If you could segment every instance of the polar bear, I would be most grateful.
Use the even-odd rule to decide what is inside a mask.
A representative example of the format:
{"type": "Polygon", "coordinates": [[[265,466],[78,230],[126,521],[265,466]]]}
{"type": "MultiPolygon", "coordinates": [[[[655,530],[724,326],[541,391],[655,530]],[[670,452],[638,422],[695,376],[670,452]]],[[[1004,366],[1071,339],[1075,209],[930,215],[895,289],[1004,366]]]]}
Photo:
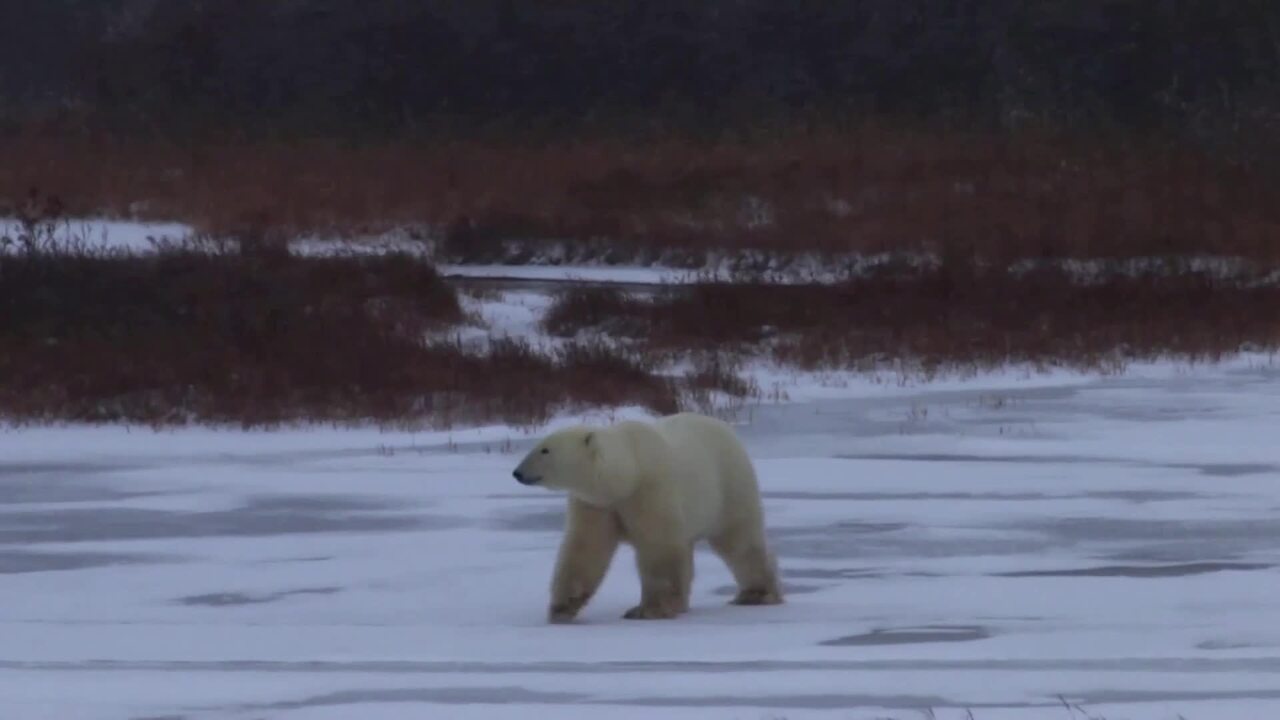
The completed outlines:
{"type": "Polygon", "coordinates": [[[770,605],[783,603],[774,557],[766,544],[762,507],[756,474],[748,456],[729,424],[695,413],[680,413],[649,422],[625,421],[606,427],[577,426],[554,432],[532,449],[512,472],[517,482],[569,493],[566,528],[553,577],[548,620],[554,623],[571,621],[598,589],[621,540],[634,546],[642,588],[640,604],[625,613],[625,619],[668,619],[688,610],[693,569],[693,548],[704,538],[734,574],[738,589],[733,605],[770,605]]]}

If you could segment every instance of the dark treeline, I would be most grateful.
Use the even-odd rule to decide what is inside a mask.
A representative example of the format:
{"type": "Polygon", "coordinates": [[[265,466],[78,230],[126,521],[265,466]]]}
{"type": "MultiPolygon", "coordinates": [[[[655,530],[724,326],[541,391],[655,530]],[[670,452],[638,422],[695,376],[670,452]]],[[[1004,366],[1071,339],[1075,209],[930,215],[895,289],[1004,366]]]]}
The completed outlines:
{"type": "Polygon", "coordinates": [[[604,2],[500,0],[0,0],[0,113],[10,125],[57,118],[127,130],[177,132],[234,128],[242,131],[376,133],[475,127],[552,129],[666,127],[700,131],[744,122],[885,115],[1005,127],[1029,121],[1079,128],[1156,126],[1206,134],[1266,126],[1280,116],[1280,1],[1262,0],[623,0],[604,2]]]}

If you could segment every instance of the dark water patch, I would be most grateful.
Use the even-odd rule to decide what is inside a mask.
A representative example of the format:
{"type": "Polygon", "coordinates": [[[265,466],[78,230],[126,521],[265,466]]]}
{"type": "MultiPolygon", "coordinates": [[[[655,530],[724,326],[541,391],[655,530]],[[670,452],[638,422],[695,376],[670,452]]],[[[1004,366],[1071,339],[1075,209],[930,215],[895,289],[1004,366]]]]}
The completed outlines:
{"type": "Polygon", "coordinates": [[[1007,556],[1043,553],[1054,549],[1054,544],[1042,540],[1015,538],[967,539],[914,537],[906,538],[869,538],[857,536],[834,536],[815,533],[811,535],[781,538],[774,543],[777,554],[781,557],[811,560],[825,560],[834,561],[873,557],[881,559],[933,559],[977,556],[1007,556]]]}
{"type": "Polygon", "coordinates": [[[266,602],[270,600],[260,600],[250,596],[237,593],[216,593],[203,595],[189,596],[180,598],[175,602],[186,605],[220,606],[252,604],[258,602],[266,602]]]}
{"type": "Polygon", "coordinates": [[[1158,469],[1191,470],[1210,477],[1238,477],[1274,473],[1280,473],[1280,465],[1260,463],[1167,463],[1121,458],[1072,455],[985,455],[950,453],[860,453],[856,454],[840,454],[832,456],[839,459],[860,460],[880,460],[937,463],[982,463],[1005,464],[1071,465],[1080,464],[1119,465],[1158,469]]]}
{"type": "Polygon", "coordinates": [[[1209,496],[1200,493],[1177,491],[1143,490],[1118,490],[1065,494],[1052,494],[1040,492],[820,492],[787,491],[763,492],[763,498],[776,500],[855,501],[993,501],[1049,501],[1086,499],[1093,500],[1118,500],[1140,504],[1150,502],[1203,499],[1209,496]]]}
{"type": "Polygon", "coordinates": [[[836,693],[784,694],[764,695],[650,697],[609,700],[608,704],[650,707],[690,707],[713,708],[746,707],[766,709],[828,710],[832,709],[877,708],[896,710],[929,710],[934,708],[955,707],[954,703],[938,696],[913,695],[841,694],[836,693]]]}
{"type": "Polygon", "coordinates": [[[911,527],[906,523],[894,522],[877,522],[843,521],[829,526],[832,530],[847,534],[868,534],[891,533],[911,527]]]}
{"type": "Polygon", "coordinates": [[[935,535],[902,523],[865,523],[847,522],[815,527],[789,527],[770,530],[769,535],[779,557],[815,560],[848,561],[852,559],[879,558],[941,558],[980,555],[1012,555],[1042,553],[1055,547],[1053,540],[1039,533],[1027,532],[1008,532],[993,537],[950,537],[935,535]]]}
{"type": "Polygon", "coordinates": [[[297,710],[309,708],[386,703],[414,703],[444,705],[494,704],[589,705],[601,704],[649,707],[735,707],[818,709],[832,709],[866,707],[897,709],[913,709],[951,706],[948,701],[937,696],[917,695],[833,694],[784,694],[753,696],[654,696],[598,700],[584,693],[535,691],[520,686],[487,687],[366,689],[335,692],[294,701],[248,706],[243,710],[297,710]]]}
{"type": "Polygon", "coordinates": [[[1165,542],[1143,543],[1114,552],[1099,555],[1100,558],[1119,564],[1171,564],[1197,562],[1226,562],[1245,554],[1250,550],[1250,544],[1243,541],[1229,543],[1207,543],[1199,542],[1194,539],[1184,539],[1165,542]]]}
{"type": "MultiPolygon", "coordinates": [[[[825,586],[783,583],[783,595],[801,595],[815,593],[827,588],[825,586]]],[[[713,589],[712,594],[719,596],[733,596],[737,594],[739,590],[738,586],[734,585],[723,585],[713,589]]]]}
{"type": "Polygon", "coordinates": [[[1068,455],[985,455],[950,453],[861,453],[857,454],[839,454],[832,456],[839,459],[858,460],[878,460],[935,463],[988,463],[1011,464],[1043,464],[1050,465],[1073,464],[1121,464],[1129,461],[1121,459],[1068,455]]]}
{"type": "Polygon", "coordinates": [[[783,568],[781,573],[785,578],[825,580],[871,578],[885,577],[886,571],[882,568],[783,568]]]}
{"type": "Polygon", "coordinates": [[[1184,464],[1170,465],[1169,467],[1185,468],[1195,470],[1206,476],[1215,477],[1237,477],[1276,473],[1280,472],[1280,466],[1272,464],[1238,463],[1209,463],[1205,464],[1184,464]]]}
{"type": "Polygon", "coordinates": [[[817,492],[790,491],[762,492],[764,499],[780,500],[851,501],[902,501],[971,500],[1031,501],[1054,498],[1042,493],[976,493],[954,492],[817,492]]]}
{"type": "Polygon", "coordinates": [[[296,557],[277,558],[258,561],[258,564],[276,564],[301,563],[322,562],[332,560],[334,556],[302,556],[296,557]]]}
{"type": "Polygon", "coordinates": [[[1118,500],[1138,504],[1154,502],[1171,501],[1203,500],[1211,496],[1196,492],[1151,490],[1115,490],[1113,491],[1104,491],[1088,492],[1078,495],[1056,496],[1052,499],[1071,499],[1118,500]]]}
{"type": "Polygon", "coordinates": [[[1280,689],[1252,690],[1210,690],[1202,691],[1169,689],[1171,690],[1099,690],[1076,695],[1068,699],[1073,705],[1080,706],[1141,703],[1163,703],[1254,700],[1273,700],[1280,699],[1280,689]]]}
{"type": "Polygon", "coordinates": [[[156,495],[161,493],[138,491],[129,491],[100,484],[92,484],[56,475],[28,474],[9,476],[0,473],[0,505],[47,504],[56,504],[86,502],[112,502],[156,495]]]}
{"type": "Polygon", "coordinates": [[[448,529],[465,525],[465,520],[455,517],[372,512],[385,504],[341,498],[315,499],[292,497],[253,498],[241,507],[214,511],[180,511],[132,508],[80,508],[0,514],[0,544],[23,544],[178,538],[232,537],[265,537],[298,534],[369,532],[448,529]]]}
{"type": "Polygon", "coordinates": [[[1090,408],[1090,412],[1101,419],[1143,423],[1156,422],[1180,422],[1195,416],[1207,416],[1219,411],[1214,408],[1197,408],[1180,404],[1174,406],[1164,407],[1142,406],[1097,406],[1090,408]]]}
{"type": "Polygon", "coordinates": [[[1217,562],[1197,562],[1165,565],[1117,565],[1070,569],[1014,571],[991,574],[997,577],[1102,577],[1157,578],[1182,577],[1228,571],[1245,571],[1269,569],[1274,566],[1268,564],[1217,562]]]}
{"type": "Polygon", "coordinates": [[[291,495],[262,495],[251,498],[251,504],[256,510],[266,512],[309,513],[371,512],[390,509],[403,506],[399,502],[394,504],[388,500],[352,495],[291,495]]]}
{"type": "Polygon", "coordinates": [[[450,674],[473,675],[572,674],[593,675],[678,672],[699,673],[870,671],[922,671],[1095,672],[1190,673],[1231,676],[1246,673],[1280,674],[1280,656],[1259,657],[1124,657],[1057,659],[1018,658],[886,659],[768,660],[719,661],[715,660],[559,661],[509,662],[370,660],[339,661],[325,660],[291,661],[124,661],[102,660],[76,661],[30,661],[0,660],[0,670],[72,672],[259,673],[362,673],[427,675],[450,674]]]}
{"type": "Polygon", "coordinates": [[[142,466],[135,464],[90,463],[86,462],[75,463],[63,462],[0,462],[0,480],[6,480],[20,476],[67,476],[76,475],[80,476],[113,472],[130,469],[134,469],[142,466]]]}
{"type": "Polygon", "coordinates": [[[820,642],[821,646],[876,646],[914,644],[926,644],[946,642],[966,642],[986,639],[992,636],[985,627],[970,625],[951,626],[947,625],[934,625],[915,628],[885,629],[876,629],[866,633],[841,637],[820,642]]]}
{"type": "Polygon", "coordinates": [[[587,695],[577,693],[536,691],[514,686],[494,687],[415,688],[352,690],[334,692],[293,701],[251,706],[243,709],[250,710],[296,710],[308,708],[388,703],[419,703],[457,705],[484,704],[568,704],[581,702],[588,699],[587,695]]]}
{"type": "Polygon", "coordinates": [[[563,499],[555,507],[507,511],[502,513],[495,520],[496,527],[503,530],[518,531],[540,531],[544,532],[563,531],[565,527],[567,510],[563,499]]]}
{"type": "Polygon", "coordinates": [[[56,553],[32,552],[21,550],[2,550],[0,554],[0,574],[18,574],[54,571],[66,571],[109,566],[143,564],[159,561],[155,558],[142,555],[107,553],[56,553]]]}
{"type": "Polygon", "coordinates": [[[1243,642],[1219,640],[1207,640],[1196,644],[1195,647],[1202,650],[1227,650],[1246,649],[1260,647],[1257,645],[1243,642]]]}
{"type": "Polygon", "coordinates": [[[1232,520],[1167,519],[1145,519],[1082,517],[1078,518],[1047,519],[1025,523],[1018,526],[1045,534],[1065,544],[1089,542],[1125,542],[1160,541],[1171,542],[1190,541],[1206,545],[1212,544],[1217,547],[1219,553],[1230,552],[1229,548],[1241,546],[1259,549],[1280,546],[1280,518],[1232,520]]]}
{"type": "Polygon", "coordinates": [[[1056,552],[1066,548],[1104,558],[1118,565],[1177,565],[1195,563],[1218,563],[1280,550],[1280,516],[1234,520],[1224,519],[1143,519],[1136,517],[1079,517],[1075,518],[1041,518],[1018,522],[1013,527],[1039,536],[1048,544],[1046,551],[1056,552]]]}
{"type": "Polygon", "coordinates": [[[196,595],[179,598],[174,602],[183,605],[194,606],[220,607],[272,603],[290,597],[302,595],[327,595],[341,592],[341,587],[316,587],[314,588],[302,588],[265,594],[253,595],[231,592],[196,595]]]}

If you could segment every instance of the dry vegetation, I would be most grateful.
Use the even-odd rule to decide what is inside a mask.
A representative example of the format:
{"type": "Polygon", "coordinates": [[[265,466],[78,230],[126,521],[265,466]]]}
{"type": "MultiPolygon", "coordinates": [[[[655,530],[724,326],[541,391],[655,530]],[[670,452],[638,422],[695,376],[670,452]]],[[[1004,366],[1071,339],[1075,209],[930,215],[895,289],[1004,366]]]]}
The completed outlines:
{"type": "Polygon", "coordinates": [[[205,422],[258,426],[296,421],[452,424],[456,422],[537,422],[563,407],[639,404],[664,412],[676,408],[675,388],[636,363],[595,344],[572,344],[552,356],[515,341],[496,340],[479,352],[433,338],[433,333],[463,319],[457,297],[428,264],[409,256],[307,258],[172,246],[152,256],[117,255],[34,245],[0,255],[0,414],[14,421],[127,421],[159,425],[205,422]]]}
{"type": "Polygon", "coordinates": [[[950,263],[934,269],[893,268],[835,285],[780,285],[744,283],[709,283],[668,287],[654,298],[633,298],[608,289],[584,289],[563,294],[549,310],[544,321],[548,331],[566,337],[601,331],[632,339],[632,351],[654,354],[676,351],[712,351],[718,356],[764,355],[784,365],[808,369],[843,369],[873,367],[880,363],[907,363],[927,371],[951,367],[993,367],[1012,362],[1091,369],[1109,368],[1134,360],[1170,356],[1188,359],[1213,359],[1245,348],[1280,349],[1280,286],[1241,279],[1226,281],[1197,273],[1116,276],[1099,283],[1082,283],[1057,269],[1018,274],[980,269],[971,264],[950,263]],[[606,316],[595,309],[610,308],[606,316]]]}
{"type": "Polygon", "coordinates": [[[542,320],[546,330],[566,341],[548,352],[520,340],[492,339],[476,348],[445,339],[465,317],[456,294],[424,260],[406,254],[300,257],[258,246],[167,246],[150,255],[115,254],[21,242],[0,254],[0,415],[15,421],[125,421],[161,425],[195,422],[264,426],[301,421],[447,425],[478,422],[539,423],[561,409],[639,405],[661,413],[683,408],[706,409],[761,393],[740,371],[745,360],[762,357],[803,369],[914,368],[925,372],[1022,362],[1096,369],[1160,355],[1207,359],[1245,347],[1280,348],[1280,287],[1190,273],[1119,277],[1085,285],[1056,270],[1019,275],[951,262],[934,269],[898,267],[830,286],[711,283],[669,287],[646,299],[608,289],[578,288],[559,295],[542,320]]]}
{"type": "Polygon", "coordinates": [[[0,202],[19,203],[31,187],[59,196],[71,215],[102,214],[188,221],[213,232],[240,232],[248,222],[284,232],[359,234],[408,227],[443,231],[452,259],[521,261],[552,242],[568,241],[570,256],[627,262],[663,254],[667,261],[697,264],[709,250],[755,248],[784,253],[914,251],[972,254],[995,259],[1163,256],[1174,254],[1236,255],[1270,263],[1280,257],[1280,184],[1184,144],[1137,138],[1085,139],[1029,130],[1006,134],[895,128],[869,123],[841,129],[797,129],[704,141],[676,135],[642,141],[590,138],[558,143],[523,143],[510,139],[345,144],[325,141],[198,145],[18,133],[0,139],[0,202]]]}
{"type": "Polygon", "coordinates": [[[268,425],[293,421],[537,422],[565,407],[642,405],[660,412],[760,394],[739,370],[746,358],[763,357],[805,369],[989,367],[1011,362],[1096,368],[1163,355],[1207,359],[1245,347],[1280,348],[1280,287],[1258,280],[1280,261],[1280,183],[1196,152],[1153,141],[1115,144],[1026,132],[1012,136],[929,132],[868,124],[839,131],[798,131],[706,142],[677,138],[625,142],[603,139],[536,145],[510,141],[355,145],[314,142],[191,147],[23,134],[0,138],[0,203],[26,219],[25,231],[0,252],[0,415],[19,421],[71,420],[268,425]],[[275,241],[299,232],[367,233],[404,228],[446,228],[444,250],[453,259],[518,261],[565,242],[571,259],[684,261],[696,266],[712,250],[762,249],[781,254],[924,251],[942,259],[939,266],[891,265],[833,285],[703,282],[639,299],[610,290],[578,288],[560,295],[543,320],[546,331],[569,341],[552,352],[504,339],[473,348],[442,340],[464,317],[456,294],[425,260],[406,255],[297,258],[275,241]],[[89,214],[187,220],[215,235],[242,239],[225,247],[167,247],[146,258],[48,246],[39,229],[60,217],[89,214]],[[1055,268],[1010,272],[1011,261],[1072,258],[1124,259],[1153,256],[1168,262],[1161,271],[1112,275],[1088,284],[1055,268]],[[1188,270],[1188,257],[1235,255],[1255,262],[1230,279],[1188,270]]]}

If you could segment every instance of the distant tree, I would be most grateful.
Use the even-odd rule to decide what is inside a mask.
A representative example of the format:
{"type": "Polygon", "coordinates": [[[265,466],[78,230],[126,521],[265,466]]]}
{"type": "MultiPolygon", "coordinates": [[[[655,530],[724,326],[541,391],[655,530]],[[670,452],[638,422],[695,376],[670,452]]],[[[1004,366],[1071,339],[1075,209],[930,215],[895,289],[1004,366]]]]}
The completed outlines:
{"type": "Polygon", "coordinates": [[[173,132],[230,127],[256,132],[388,133],[448,126],[525,125],[570,129],[586,124],[623,127],[652,123],[714,127],[793,115],[884,113],[971,123],[1006,124],[1033,117],[1075,127],[1160,125],[1226,131],[1245,121],[1275,116],[1280,79],[1280,4],[1271,0],[624,0],[605,3],[537,3],[503,0],[0,0],[0,100],[10,115],[37,114],[66,101],[84,103],[103,121],[124,128],[167,128],[173,132]]]}

